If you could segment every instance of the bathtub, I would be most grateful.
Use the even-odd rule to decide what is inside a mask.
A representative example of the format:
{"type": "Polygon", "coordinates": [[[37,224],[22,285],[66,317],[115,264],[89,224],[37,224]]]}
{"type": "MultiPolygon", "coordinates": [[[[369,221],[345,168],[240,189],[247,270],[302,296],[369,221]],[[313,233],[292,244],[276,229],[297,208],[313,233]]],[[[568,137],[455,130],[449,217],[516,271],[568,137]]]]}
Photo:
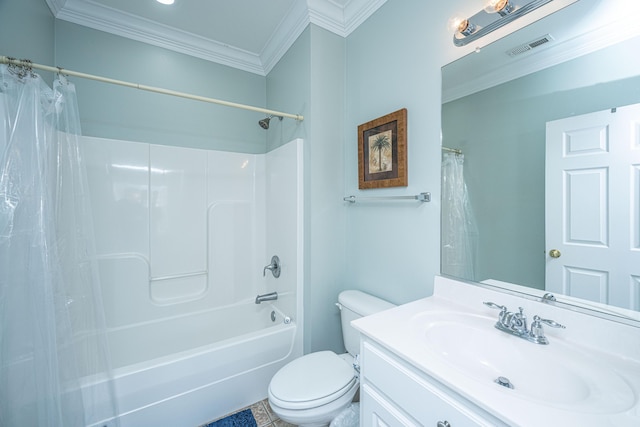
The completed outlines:
{"type": "MultiPolygon", "coordinates": [[[[304,250],[303,233],[303,140],[295,140],[265,154],[233,153],[84,137],[96,240],[96,247],[113,383],[85,377],[83,392],[90,394],[86,402],[96,402],[96,396],[115,394],[121,427],[167,426],[194,427],[265,398],[270,379],[280,367],[302,354],[302,295],[304,250]],[[283,271],[279,279],[263,272],[263,268],[276,253],[282,261],[283,271]],[[278,291],[278,300],[255,305],[255,295],[278,291]],[[285,313],[294,320],[285,324],[285,313]],[[105,383],[114,385],[105,392],[105,383]]],[[[97,403],[87,418],[90,426],[116,427],[108,418],[114,411],[97,403]]]]}
{"type": "MultiPolygon", "coordinates": [[[[121,427],[163,426],[196,427],[238,409],[266,398],[268,383],[277,370],[289,361],[301,355],[301,350],[294,345],[298,328],[295,321],[285,322],[283,314],[271,303],[256,304],[252,301],[209,311],[197,313],[164,322],[140,325],[143,330],[109,330],[109,342],[123,341],[133,336],[146,338],[132,343],[131,351],[127,355],[114,353],[112,359],[121,365],[112,370],[121,427]],[[165,355],[165,350],[177,345],[188,350],[165,355]],[[197,331],[181,330],[181,323],[199,326],[197,331]],[[202,344],[203,336],[210,344],[202,344]],[[162,345],[172,341],[172,346],[162,345]],[[141,362],[136,360],[147,357],[141,362]]],[[[112,421],[104,420],[91,426],[116,426],[112,421]]],[[[84,386],[89,389],[99,385],[95,382],[84,386]]]]}

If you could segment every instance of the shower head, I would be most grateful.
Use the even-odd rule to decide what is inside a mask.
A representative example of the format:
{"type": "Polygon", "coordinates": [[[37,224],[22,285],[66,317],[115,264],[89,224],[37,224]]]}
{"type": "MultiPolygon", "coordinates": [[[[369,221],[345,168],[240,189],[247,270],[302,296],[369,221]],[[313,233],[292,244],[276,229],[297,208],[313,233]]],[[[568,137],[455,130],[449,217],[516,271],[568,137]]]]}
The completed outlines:
{"type": "Polygon", "coordinates": [[[269,129],[269,127],[270,117],[267,117],[259,121],[258,123],[264,130],[269,129]]]}
{"type": "Polygon", "coordinates": [[[269,129],[269,125],[270,121],[273,117],[277,117],[280,121],[284,120],[282,116],[278,116],[270,115],[269,116],[261,120],[259,120],[258,124],[264,129],[266,130],[269,129]]]}

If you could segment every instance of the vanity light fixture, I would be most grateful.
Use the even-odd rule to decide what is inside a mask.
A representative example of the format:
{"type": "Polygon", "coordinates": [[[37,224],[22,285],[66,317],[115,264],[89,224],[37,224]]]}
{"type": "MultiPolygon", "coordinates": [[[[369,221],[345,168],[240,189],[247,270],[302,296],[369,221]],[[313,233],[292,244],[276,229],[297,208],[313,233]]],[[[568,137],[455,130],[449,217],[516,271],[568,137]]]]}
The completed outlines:
{"type": "Polygon", "coordinates": [[[453,39],[454,45],[461,47],[488,34],[528,13],[554,0],[486,0],[484,9],[472,16],[466,19],[454,21],[455,33],[453,39]]]}
{"type": "Polygon", "coordinates": [[[165,5],[172,5],[174,2],[174,0],[155,0],[158,2],[165,5]]]}

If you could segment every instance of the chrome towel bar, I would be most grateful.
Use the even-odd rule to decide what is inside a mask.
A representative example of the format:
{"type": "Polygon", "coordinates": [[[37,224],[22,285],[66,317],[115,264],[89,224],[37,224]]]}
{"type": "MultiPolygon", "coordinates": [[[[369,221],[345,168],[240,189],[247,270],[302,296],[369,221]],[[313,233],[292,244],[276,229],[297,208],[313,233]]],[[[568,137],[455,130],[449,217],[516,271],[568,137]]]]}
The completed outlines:
{"type": "Polygon", "coordinates": [[[344,201],[352,203],[370,201],[385,201],[408,200],[416,200],[422,202],[431,202],[431,193],[427,192],[424,192],[417,195],[399,196],[388,196],[368,197],[364,197],[348,196],[343,198],[344,201]]]}

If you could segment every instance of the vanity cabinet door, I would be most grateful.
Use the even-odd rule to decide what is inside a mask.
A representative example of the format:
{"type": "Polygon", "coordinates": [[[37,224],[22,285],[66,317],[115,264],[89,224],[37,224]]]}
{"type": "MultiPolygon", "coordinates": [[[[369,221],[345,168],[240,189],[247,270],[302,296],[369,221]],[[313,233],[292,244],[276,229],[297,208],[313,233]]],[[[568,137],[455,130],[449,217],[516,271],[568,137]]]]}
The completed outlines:
{"type": "Polygon", "coordinates": [[[413,420],[410,420],[403,411],[387,400],[373,388],[367,384],[362,384],[360,391],[360,403],[361,407],[360,424],[361,427],[417,427],[420,425],[413,420]]]}
{"type": "Polygon", "coordinates": [[[410,426],[415,425],[431,427],[448,426],[452,427],[503,426],[507,425],[459,395],[389,352],[370,342],[365,341],[362,345],[361,400],[363,426],[410,426]]]}

